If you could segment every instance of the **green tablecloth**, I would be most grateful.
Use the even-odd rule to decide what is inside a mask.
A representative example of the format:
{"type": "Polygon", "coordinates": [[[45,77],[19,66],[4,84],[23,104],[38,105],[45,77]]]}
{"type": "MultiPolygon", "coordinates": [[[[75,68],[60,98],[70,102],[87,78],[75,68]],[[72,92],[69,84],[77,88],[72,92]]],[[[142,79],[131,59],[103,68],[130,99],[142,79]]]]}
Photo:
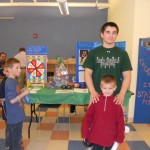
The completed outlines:
{"type": "MultiPolygon", "coordinates": [[[[82,105],[89,104],[90,94],[88,93],[71,93],[67,94],[61,93],[62,94],[58,93],[57,94],[55,93],[57,89],[43,88],[38,91],[38,92],[34,94],[30,94],[31,102],[31,103],[40,104],[73,104],[82,105]]],[[[129,91],[126,93],[125,100],[123,106],[127,107],[126,106],[128,105],[130,98],[132,94],[133,93],[129,91]]]]}
{"type": "Polygon", "coordinates": [[[55,93],[57,89],[43,88],[40,90],[35,94],[30,94],[31,102],[31,103],[42,104],[77,104],[81,105],[88,104],[89,102],[90,97],[89,93],[70,93],[68,94],[64,93],[66,94],[62,93],[64,94],[60,93],[62,94],[58,93],[60,94],[56,93],[58,94],[55,93]]]}
{"type": "Polygon", "coordinates": [[[132,95],[134,94],[130,91],[127,91],[125,97],[125,99],[123,105],[125,107],[127,107],[129,103],[129,101],[131,97],[131,95],[132,95]]]}

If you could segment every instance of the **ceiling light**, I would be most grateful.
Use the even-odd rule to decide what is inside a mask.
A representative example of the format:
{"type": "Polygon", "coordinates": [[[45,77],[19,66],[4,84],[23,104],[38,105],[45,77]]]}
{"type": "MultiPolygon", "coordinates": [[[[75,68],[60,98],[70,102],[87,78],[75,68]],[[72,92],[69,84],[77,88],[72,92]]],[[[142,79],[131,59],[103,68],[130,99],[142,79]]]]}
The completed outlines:
{"type": "Polygon", "coordinates": [[[6,17],[8,16],[4,17],[5,16],[1,17],[0,15],[0,20],[12,20],[16,18],[14,17],[8,17],[10,16],[6,17]]]}
{"type": "Polygon", "coordinates": [[[69,10],[67,0],[56,0],[58,3],[59,9],[61,13],[61,15],[69,15],[69,10]]]}

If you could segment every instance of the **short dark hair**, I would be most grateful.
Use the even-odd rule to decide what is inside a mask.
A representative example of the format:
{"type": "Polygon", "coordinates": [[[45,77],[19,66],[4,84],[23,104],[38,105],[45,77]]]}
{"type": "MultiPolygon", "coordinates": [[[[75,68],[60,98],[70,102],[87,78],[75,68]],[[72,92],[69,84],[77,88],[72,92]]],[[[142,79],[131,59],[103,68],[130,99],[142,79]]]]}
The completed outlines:
{"type": "Polygon", "coordinates": [[[8,55],[4,52],[0,52],[0,56],[3,54],[7,55],[6,56],[8,55]]]}
{"type": "Polygon", "coordinates": [[[14,58],[9,58],[6,62],[5,66],[11,68],[12,68],[14,64],[20,63],[20,61],[18,59],[14,58]]]}
{"type": "Polygon", "coordinates": [[[117,35],[119,32],[119,28],[117,24],[113,22],[107,22],[101,27],[101,31],[99,32],[103,33],[104,33],[104,32],[108,26],[113,27],[115,27],[117,31],[117,35]]]}
{"type": "Polygon", "coordinates": [[[101,82],[106,83],[114,83],[116,86],[116,80],[114,76],[112,75],[104,75],[101,80],[101,82]]]}
{"type": "Polygon", "coordinates": [[[19,49],[19,52],[23,52],[22,51],[26,52],[26,49],[22,47],[19,49]]]}

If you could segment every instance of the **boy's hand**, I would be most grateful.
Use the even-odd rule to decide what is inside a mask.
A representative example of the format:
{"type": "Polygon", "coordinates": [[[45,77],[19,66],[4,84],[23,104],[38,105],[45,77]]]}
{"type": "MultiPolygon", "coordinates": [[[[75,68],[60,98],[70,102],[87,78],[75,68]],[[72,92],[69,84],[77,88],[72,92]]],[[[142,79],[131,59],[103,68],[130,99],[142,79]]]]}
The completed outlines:
{"type": "Polygon", "coordinates": [[[26,89],[27,88],[22,88],[21,91],[21,93],[25,91],[26,89]]]}
{"type": "Polygon", "coordinates": [[[25,96],[26,95],[30,93],[30,91],[27,87],[24,91],[25,96]]]}
{"type": "Polygon", "coordinates": [[[0,99],[0,103],[4,102],[5,100],[5,98],[1,98],[3,99],[0,99]]]}
{"type": "Polygon", "coordinates": [[[118,142],[114,142],[113,146],[112,146],[111,150],[117,150],[119,146],[119,143],[118,142]]]}

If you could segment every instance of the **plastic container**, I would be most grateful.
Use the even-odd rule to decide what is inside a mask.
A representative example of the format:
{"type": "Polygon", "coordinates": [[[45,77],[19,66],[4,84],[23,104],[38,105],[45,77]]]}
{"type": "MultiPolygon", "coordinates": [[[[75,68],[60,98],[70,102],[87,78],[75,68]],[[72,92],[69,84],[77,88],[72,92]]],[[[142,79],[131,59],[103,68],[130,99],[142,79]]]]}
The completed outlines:
{"type": "Polygon", "coordinates": [[[25,95],[27,96],[24,96],[24,99],[27,104],[30,104],[31,102],[30,96],[29,95],[25,95]]]}

